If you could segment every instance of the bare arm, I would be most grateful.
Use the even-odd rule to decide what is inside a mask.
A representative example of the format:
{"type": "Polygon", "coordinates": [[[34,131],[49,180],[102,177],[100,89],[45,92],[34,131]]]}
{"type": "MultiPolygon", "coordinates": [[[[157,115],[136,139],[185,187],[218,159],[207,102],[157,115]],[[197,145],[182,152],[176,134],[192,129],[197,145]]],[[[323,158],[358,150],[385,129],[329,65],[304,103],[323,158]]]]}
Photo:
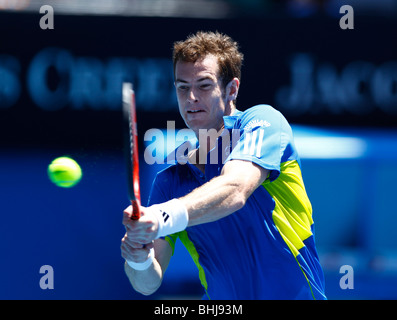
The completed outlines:
{"type": "Polygon", "coordinates": [[[189,226],[215,221],[228,215],[242,208],[248,198],[252,193],[267,177],[269,171],[249,161],[235,160],[227,162],[224,166],[220,176],[216,177],[207,183],[188,194],[180,199],[186,206],[189,216],[189,226]]]}
{"type": "MultiPolygon", "coordinates": [[[[132,261],[141,262],[147,259],[151,247],[154,246],[155,258],[148,269],[141,271],[132,269],[126,262],[124,268],[125,268],[125,272],[133,288],[138,292],[144,295],[149,295],[155,292],[160,286],[162,282],[164,273],[168,266],[172,254],[172,250],[169,244],[165,240],[161,239],[154,240],[154,242],[145,246],[135,242],[129,235],[129,230],[128,223],[125,223],[127,231],[122,241],[121,249],[123,258],[132,261]]],[[[125,214],[126,221],[130,220],[130,214],[127,207],[125,214]]]]}

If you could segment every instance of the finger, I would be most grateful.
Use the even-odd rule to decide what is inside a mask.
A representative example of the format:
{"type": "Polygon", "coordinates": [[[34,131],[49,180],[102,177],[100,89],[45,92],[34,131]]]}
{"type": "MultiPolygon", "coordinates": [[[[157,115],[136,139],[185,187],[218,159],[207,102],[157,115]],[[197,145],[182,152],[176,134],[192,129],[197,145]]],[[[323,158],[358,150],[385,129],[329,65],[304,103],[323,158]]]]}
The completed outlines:
{"type": "Polygon", "coordinates": [[[143,258],[144,254],[143,254],[137,250],[143,250],[141,249],[134,249],[128,246],[121,246],[121,254],[123,258],[130,261],[139,262],[144,259],[143,258]]]}
{"type": "Polygon", "coordinates": [[[151,232],[154,225],[154,222],[148,218],[144,219],[141,216],[141,219],[137,220],[130,220],[125,222],[126,231],[134,237],[137,234],[141,234],[151,232]]]}
{"type": "Polygon", "coordinates": [[[153,227],[148,228],[144,227],[134,227],[130,229],[128,228],[126,232],[127,236],[129,242],[136,242],[142,244],[147,244],[154,240],[156,236],[156,232],[152,232],[153,228],[153,227]]]}
{"type": "Polygon", "coordinates": [[[147,244],[154,240],[157,235],[158,227],[158,222],[153,214],[150,214],[150,209],[140,206],[142,215],[139,220],[131,220],[132,210],[133,210],[131,205],[124,210],[123,219],[123,223],[126,229],[126,233],[128,238],[129,243],[134,242],[141,244],[147,244]]]}
{"type": "Polygon", "coordinates": [[[152,239],[151,235],[145,234],[134,234],[131,236],[127,234],[128,235],[124,238],[123,238],[122,242],[124,242],[128,245],[134,248],[138,249],[142,248],[148,244],[150,244],[153,239],[152,239]]]}
{"type": "Polygon", "coordinates": [[[150,242],[146,244],[145,243],[145,248],[149,250],[153,248],[154,248],[154,241],[152,241],[150,242]]]}
{"type": "Polygon", "coordinates": [[[158,224],[158,222],[155,216],[149,212],[145,211],[148,209],[143,207],[142,208],[141,213],[141,217],[139,220],[139,227],[143,229],[147,233],[153,233],[155,230],[158,224]]]}
{"type": "Polygon", "coordinates": [[[128,222],[131,221],[132,211],[133,210],[131,205],[127,207],[123,212],[123,219],[122,221],[123,225],[127,226],[128,222]]]}
{"type": "MultiPolygon", "coordinates": [[[[127,227],[128,227],[139,221],[140,223],[141,219],[135,220],[132,219],[133,211],[133,206],[129,205],[123,212],[123,219],[122,223],[127,227]]],[[[145,208],[141,206],[140,207],[140,210],[142,213],[145,208]]]]}
{"type": "Polygon", "coordinates": [[[129,246],[124,243],[122,243],[121,248],[121,254],[123,258],[127,260],[132,261],[139,263],[140,262],[144,262],[148,257],[150,253],[150,249],[145,247],[140,249],[135,249],[130,246],[129,246]]]}
{"type": "Polygon", "coordinates": [[[134,257],[139,256],[139,250],[144,250],[143,246],[142,245],[138,245],[140,246],[139,248],[135,248],[126,242],[124,241],[122,241],[121,247],[122,255],[124,258],[129,259],[134,259],[134,257]]]}
{"type": "Polygon", "coordinates": [[[122,239],[122,243],[125,243],[127,245],[133,247],[131,248],[139,249],[144,247],[144,244],[138,242],[133,238],[130,235],[129,237],[127,232],[122,239]]]}
{"type": "MultiPolygon", "coordinates": [[[[125,215],[126,213],[126,218],[132,219],[132,216],[134,212],[133,206],[131,205],[127,207],[124,211],[125,215]]],[[[141,205],[139,209],[141,210],[141,205]]]]}

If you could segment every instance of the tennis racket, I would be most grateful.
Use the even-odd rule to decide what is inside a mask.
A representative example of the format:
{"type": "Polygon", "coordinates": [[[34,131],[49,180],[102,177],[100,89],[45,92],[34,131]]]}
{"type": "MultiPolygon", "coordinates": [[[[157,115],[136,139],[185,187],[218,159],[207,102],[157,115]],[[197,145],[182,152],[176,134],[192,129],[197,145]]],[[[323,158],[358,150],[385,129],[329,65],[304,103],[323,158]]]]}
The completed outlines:
{"type": "Polygon", "coordinates": [[[138,148],[136,111],[135,94],[131,83],[123,83],[122,90],[123,111],[124,133],[124,141],[125,156],[127,161],[126,166],[127,170],[128,190],[129,196],[133,210],[131,219],[136,220],[140,218],[140,206],[141,202],[139,176],[139,161],[138,148]]]}

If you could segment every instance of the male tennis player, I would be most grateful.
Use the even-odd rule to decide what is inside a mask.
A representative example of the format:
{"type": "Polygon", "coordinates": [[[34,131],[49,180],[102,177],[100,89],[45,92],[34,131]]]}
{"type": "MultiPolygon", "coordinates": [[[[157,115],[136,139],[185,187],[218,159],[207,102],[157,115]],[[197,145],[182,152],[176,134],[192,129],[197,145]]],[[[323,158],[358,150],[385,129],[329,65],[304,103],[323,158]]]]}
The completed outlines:
{"type": "Polygon", "coordinates": [[[195,131],[200,146],[189,153],[187,164],[177,163],[158,173],[152,187],[148,207],[142,207],[142,217],[136,221],[131,220],[131,206],[124,211],[123,222],[126,232],[121,245],[122,255],[126,260],[125,271],[133,287],[139,292],[146,295],[154,293],[160,285],[174,249],[178,237],[186,247],[198,268],[199,277],[205,290],[204,299],[325,299],[323,274],[315,247],[311,204],[306,194],[300,170],[300,161],[294,144],[290,126],[280,112],[268,105],[258,105],[241,112],[236,109],[236,100],[240,84],[243,55],[239,51],[237,44],[229,36],[210,32],[199,32],[183,41],[175,43],[173,51],[175,83],[180,113],[188,127],[195,131]],[[235,132],[239,133],[238,138],[223,139],[229,134],[234,136],[235,132]],[[214,154],[221,155],[214,164],[214,154]]]}

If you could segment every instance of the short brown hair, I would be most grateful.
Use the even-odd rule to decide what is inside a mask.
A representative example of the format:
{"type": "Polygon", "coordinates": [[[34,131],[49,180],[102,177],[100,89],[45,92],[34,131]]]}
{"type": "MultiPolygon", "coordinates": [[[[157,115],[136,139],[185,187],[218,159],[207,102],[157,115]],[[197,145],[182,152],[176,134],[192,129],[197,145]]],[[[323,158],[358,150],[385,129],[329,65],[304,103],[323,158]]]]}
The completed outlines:
{"type": "Polygon", "coordinates": [[[178,41],[174,43],[173,57],[174,77],[175,75],[176,64],[178,61],[191,62],[195,62],[211,53],[218,58],[220,77],[224,86],[225,86],[235,77],[241,79],[241,70],[243,58],[243,54],[239,50],[238,43],[234,41],[227,35],[216,32],[206,32],[200,31],[195,34],[189,36],[185,41],[178,41]]]}

